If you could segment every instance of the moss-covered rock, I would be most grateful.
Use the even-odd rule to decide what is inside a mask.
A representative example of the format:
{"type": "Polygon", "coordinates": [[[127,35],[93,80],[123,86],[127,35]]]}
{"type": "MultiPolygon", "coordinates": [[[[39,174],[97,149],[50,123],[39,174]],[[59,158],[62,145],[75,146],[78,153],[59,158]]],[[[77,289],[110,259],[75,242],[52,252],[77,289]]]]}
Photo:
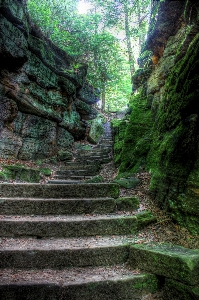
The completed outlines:
{"type": "Polygon", "coordinates": [[[95,89],[86,82],[87,65],[78,63],[78,73],[72,57],[52,43],[49,39],[44,36],[40,29],[31,22],[27,10],[26,1],[10,0],[4,0],[0,6],[1,13],[0,28],[0,54],[1,58],[0,71],[0,142],[0,157],[5,158],[12,158],[24,160],[32,160],[43,159],[56,156],[59,151],[70,149],[74,140],[80,140],[84,138],[86,133],[86,127],[81,118],[85,117],[90,120],[96,117],[97,111],[91,106],[95,98],[96,100],[95,89]],[[84,87],[84,91],[89,91],[89,96],[93,100],[87,103],[75,98],[80,95],[80,91],[84,87]]]}
{"type": "Polygon", "coordinates": [[[138,223],[138,229],[143,229],[141,228],[145,227],[150,224],[153,223],[157,222],[157,219],[151,211],[145,210],[147,211],[142,211],[136,214],[137,219],[138,223]]]}
{"type": "Polygon", "coordinates": [[[198,14],[199,4],[190,0],[185,4],[180,1],[166,1],[156,7],[158,12],[156,21],[150,29],[147,41],[142,50],[144,60],[140,59],[140,67],[133,77],[134,88],[139,92],[133,96],[130,104],[132,111],[129,122],[122,120],[117,123],[115,132],[114,159],[119,169],[119,174],[127,172],[134,173],[143,169],[148,170],[153,174],[150,184],[150,192],[160,207],[170,212],[175,221],[189,229],[193,234],[199,233],[198,212],[199,196],[198,189],[199,159],[198,144],[199,122],[198,116],[199,112],[198,100],[199,94],[198,83],[199,77],[198,73],[199,63],[199,47],[198,14]],[[145,60],[145,54],[156,58],[152,64],[145,60]],[[147,68],[151,68],[151,72],[147,73],[147,68]],[[190,12],[193,5],[194,10],[190,12]]]}
{"type": "Polygon", "coordinates": [[[148,99],[142,93],[132,97],[130,105],[131,105],[132,111],[129,122],[128,121],[112,122],[112,126],[114,129],[114,160],[117,166],[120,162],[119,173],[122,173],[127,171],[136,172],[141,168],[145,166],[145,159],[148,152],[150,148],[151,138],[150,131],[150,127],[152,123],[151,112],[149,108],[148,99]]]}
{"type": "Polygon", "coordinates": [[[130,211],[138,209],[139,205],[139,199],[136,197],[121,197],[116,200],[116,205],[118,210],[121,211],[130,211]]]}
{"type": "Polygon", "coordinates": [[[73,156],[73,153],[72,155],[71,151],[64,150],[60,150],[57,155],[57,160],[60,161],[65,161],[72,160],[73,156]]]}
{"type": "Polygon", "coordinates": [[[198,104],[197,106],[198,93],[195,89],[198,78],[198,74],[196,70],[198,63],[199,35],[197,35],[189,47],[187,53],[183,59],[179,60],[174,69],[172,74],[167,78],[167,89],[163,100],[159,108],[153,132],[153,140],[148,159],[148,163],[151,167],[153,173],[150,190],[159,204],[161,206],[172,211],[174,217],[180,224],[185,226],[194,233],[199,232],[199,228],[196,215],[194,213],[196,201],[198,201],[191,190],[185,188],[189,182],[188,177],[191,171],[190,182],[197,182],[197,160],[196,162],[198,144],[197,140],[198,130],[198,104]],[[193,196],[193,202],[187,199],[191,193],[193,196]],[[191,172],[192,168],[195,171],[191,172]]]}
{"type": "Polygon", "coordinates": [[[114,138],[114,162],[116,166],[119,166],[122,161],[121,159],[121,155],[124,142],[124,137],[127,124],[128,123],[124,120],[117,120],[113,119],[111,122],[111,125],[114,138]]]}
{"type": "Polygon", "coordinates": [[[167,279],[167,277],[165,281],[164,298],[165,300],[167,299],[171,299],[171,300],[175,299],[179,299],[179,296],[181,300],[191,300],[195,299],[195,300],[199,299],[199,285],[195,286],[189,285],[184,284],[176,280],[167,279]]]}
{"type": "Polygon", "coordinates": [[[138,185],[140,181],[136,178],[130,177],[132,178],[126,178],[114,179],[113,182],[116,183],[121,187],[128,189],[130,189],[134,188],[138,185]]]}
{"type": "Polygon", "coordinates": [[[39,171],[45,176],[50,176],[52,172],[51,169],[47,168],[40,168],[39,171]]]}
{"type": "Polygon", "coordinates": [[[4,177],[4,180],[16,180],[28,182],[39,182],[40,178],[40,170],[38,169],[29,168],[21,165],[6,165],[2,167],[3,169],[1,176],[4,177]]]}
{"type": "Polygon", "coordinates": [[[89,133],[87,137],[88,141],[93,144],[97,144],[99,141],[104,132],[104,129],[103,124],[105,120],[104,119],[102,115],[98,114],[97,118],[96,118],[88,123],[90,123],[90,129],[89,133]]]}
{"type": "Polygon", "coordinates": [[[86,180],[86,183],[100,183],[104,181],[103,177],[99,175],[95,176],[93,178],[86,180]]]}
{"type": "Polygon", "coordinates": [[[199,250],[193,250],[182,247],[176,245],[168,244],[159,244],[151,243],[149,244],[135,244],[130,247],[130,263],[133,267],[137,267],[141,269],[152,273],[179,281],[193,286],[199,284],[199,250]]]}

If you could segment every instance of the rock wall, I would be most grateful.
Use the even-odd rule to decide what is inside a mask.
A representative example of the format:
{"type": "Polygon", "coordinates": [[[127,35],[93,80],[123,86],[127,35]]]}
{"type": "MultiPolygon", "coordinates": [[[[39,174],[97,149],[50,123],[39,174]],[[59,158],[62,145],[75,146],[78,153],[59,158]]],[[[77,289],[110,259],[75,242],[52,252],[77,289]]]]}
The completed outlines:
{"type": "MultiPolygon", "coordinates": [[[[152,13],[151,25],[147,40],[139,60],[140,68],[133,78],[133,89],[137,94],[132,96],[131,106],[132,110],[130,120],[126,120],[126,126],[124,140],[118,152],[119,156],[120,172],[127,171],[131,173],[145,168],[151,171],[152,177],[150,187],[151,194],[160,207],[169,211],[177,222],[186,227],[193,233],[199,233],[199,154],[198,147],[199,125],[199,72],[199,2],[190,0],[188,1],[166,1],[160,4],[158,14],[152,13]]],[[[120,130],[124,130],[124,122],[120,130]]]]}
{"type": "Polygon", "coordinates": [[[75,66],[72,59],[63,51],[54,45],[51,41],[44,37],[40,30],[30,21],[27,11],[25,1],[21,0],[4,0],[0,2],[0,158],[15,158],[24,160],[46,158],[59,155],[59,153],[71,148],[73,141],[84,138],[86,131],[86,121],[96,117],[97,112],[92,106],[98,99],[98,92],[86,82],[87,66],[79,63],[79,67],[75,66]]]}

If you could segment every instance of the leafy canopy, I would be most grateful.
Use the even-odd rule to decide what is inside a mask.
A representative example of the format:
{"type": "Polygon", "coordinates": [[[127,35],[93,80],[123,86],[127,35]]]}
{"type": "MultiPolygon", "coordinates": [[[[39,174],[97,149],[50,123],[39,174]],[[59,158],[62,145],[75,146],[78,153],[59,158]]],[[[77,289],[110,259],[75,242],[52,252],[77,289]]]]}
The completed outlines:
{"type": "Polygon", "coordinates": [[[28,7],[32,20],[40,27],[47,37],[51,39],[55,44],[71,55],[76,63],[83,62],[88,64],[88,80],[94,86],[100,88],[102,94],[106,95],[106,106],[113,110],[119,109],[126,105],[131,91],[131,75],[129,71],[129,67],[135,69],[135,52],[130,48],[133,40],[135,45],[139,44],[139,40],[146,31],[147,18],[145,18],[146,12],[144,12],[144,7],[148,7],[149,0],[120,0],[110,0],[106,1],[96,0],[90,0],[92,7],[87,14],[80,14],[78,11],[78,0],[28,0],[28,7]],[[125,28],[125,16],[128,17],[128,28],[125,28]],[[138,6],[139,8],[139,18],[137,17],[138,6]]]}

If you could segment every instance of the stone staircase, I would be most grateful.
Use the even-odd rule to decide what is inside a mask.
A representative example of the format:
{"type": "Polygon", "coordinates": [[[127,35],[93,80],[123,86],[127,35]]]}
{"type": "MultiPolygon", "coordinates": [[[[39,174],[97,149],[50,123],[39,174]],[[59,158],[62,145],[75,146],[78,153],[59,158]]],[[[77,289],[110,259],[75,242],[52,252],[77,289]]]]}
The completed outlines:
{"type": "MultiPolygon", "coordinates": [[[[8,183],[0,184],[0,207],[1,211],[0,222],[0,300],[36,300],[53,299],[62,300],[66,299],[77,300],[91,299],[95,300],[102,299],[143,299],[147,295],[158,289],[158,281],[155,275],[140,272],[128,263],[130,252],[130,244],[134,241],[133,236],[139,229],[156,220],[149,212],[139,213],[135,211],[128,212],[122,211],[118,213],[119,189],[118,184],[108,183],[86,183],[82,180],[72,184],[51,182],[51,184],[12,184],[8,183]]],[[[91,176],[97,173],[99,164],[89,164],[87,158],[81,175],[79,167],[82,163],[77,161],[69,163],[70,168],[57,173],[58,180],[71,179],[75,176],[91,176]]],[[[98,149],[106,149],[111,143],[110,139],[103,139],[100,145],[96,146],[99,156],[103,154],[98,149]]],[[[92,155],[88,155],[89,159],[99,162],[94,154],[92,150],[92,155]]],[[[137,201],[131,208],[137,208],[137,201]]],[[[82,156],[82,152],[77,155],[82,156]]]]}
{"type": "Polygon", "coordinates": [[[64,167],[60,168],[54,176],[53,180],[49,180],[48,183],[53,184],[55,183],[60,184],[66,183],[70,184],[79,183],[85,182],[86,180],[90,179],[99,174],[100,169],[102,164],[110,162],[112,159],[112,149],[113,143],[110,126],[110,123],[105,123],[104,128],[105,132],[98,144],[89,148],[80,147],[78,143],[74,153],[74,160],[72,161],[66,162],[64,167]]]}

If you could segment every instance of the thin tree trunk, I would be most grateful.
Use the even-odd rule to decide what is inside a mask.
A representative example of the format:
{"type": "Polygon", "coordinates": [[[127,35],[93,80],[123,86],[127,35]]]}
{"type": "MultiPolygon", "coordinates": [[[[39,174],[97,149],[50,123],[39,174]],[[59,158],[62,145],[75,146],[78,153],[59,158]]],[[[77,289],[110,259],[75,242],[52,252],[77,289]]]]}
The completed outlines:
{"type": "Polygon", "coordinates": [[[134,60],[134,58],[132,48],[132,46],[130,36],[130,28],[129,23],[128,8],[126,4],[124,4],[124,8],[125,22],[125,32],[127,44],[128,58],[129,58],[130,70],[131,75],[132,77],[135,71],[134,60]]]}

